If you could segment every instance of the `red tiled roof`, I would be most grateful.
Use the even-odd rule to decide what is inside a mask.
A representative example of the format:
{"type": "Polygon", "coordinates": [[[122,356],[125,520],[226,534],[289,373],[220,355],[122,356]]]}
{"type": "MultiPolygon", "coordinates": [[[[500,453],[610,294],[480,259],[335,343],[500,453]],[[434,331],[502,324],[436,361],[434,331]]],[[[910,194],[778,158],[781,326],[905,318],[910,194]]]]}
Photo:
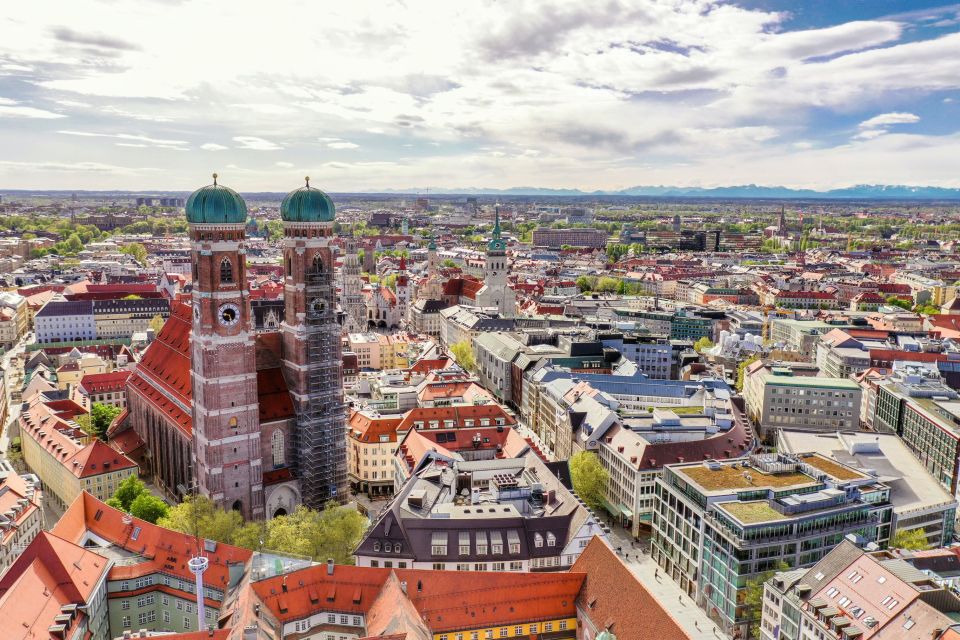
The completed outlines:
{"type": "MultiPolygon", "coordinates": [[[[22,640],[51,637],[49,630],[56,616],[60,615],[62,606],[71,604],[90,605],[94,590],[107,570],[107,559],[46,531],[41,531],[37,536],[17,558],[0,580],[0,636],[5,640],[22,640]]],[[[81,622],[76,618],[73,622],[74,630],[81,622]]]]}
{"type": "Polygon", "coordinates": [[[328,575],[326,566],[321,565],[252,583],[251,587],[257,597],[278,621],[285,622],[302,619],[324,610],[361,614],[370,611],[392,574],[408,585],[406,597],[414,606],[425,624],[435,633],[461,629],[479,628],[576,617],[575,599],[586,576],[578,572],[536,573],[475,572],[466,581],[459,572],[403,569],[390,569],[336,565],[332,575],[328,575]]]}
{"type": "Polygon", "coordinates": [[[379,442],[380,436],[387,435],[390,442],[397,442],[397,428],[402,421],[401,417],[391,417],[371,416],[363,412],[354,410],[349,417],[348,426],[350,436],[362,442],[379,442]]]}
{"type": "Polygon", "coordinates": [[[137,467],[137,465],[123,454],[97,439],[78,452],[68,466],[74,467],[74,474],[81,478],[91,477],[104,473],[137,467]]]}
{"type": "Polygon", "coordinates": [[[602,539],[594,537],[571,567],[571,571],[583,572],[586,577],[577,599],[581,611],[600,629],[607,629],[619,638],[629,638],[633,640],[680,640],[691,638],[677,621],[622,562],[602,539]]]}
{"type": "Polygon", "coordinates": [[[84,375],[80,382],[80,386],[86,393],[102,393],[107,392],[120,391],[124,389],[131,372],[126,369],[107,373],[88,374],[84,375]]]}
{"type": "MultiPolygon", "coordinates": [[[[197,551],[195,538],[191,535],[166,529],[134,517],[128,525],[123,522],[125,514],[85,492],[77,497],[54,527],[53,533],[77,544],[90,531],[116,545],[140,555],[142,562],[126,565],[115,565],[110,572],[110,578],[118,580],[138,577],[160,572],[167,573],[192,582],[193,576],[187,566],[187,562],[197,551]],[[135,540],[132,539],[132,533],[137,528],[141,529],[135,540]]],[[[252,551],[217,542],[212,552],[208,549],[204,552],[210,563],[204,577],[204,582],[219,590],[225,590],[229,582],[229,565],[248,562],[252,555],[252,551]]]]}
{"type": "Polygon", "coordinates": [[[503,418],[505,426],[513,426],[516,422],[499,404],[489,404],[485,405],[469,405],[446,407],[424,407],[412,409],[405,414],[399,427],[399,431],[409,431],[418,420],[427,424],[432,420],[439,421],[442,428],[445,420],[452,420],[455,428],[465,428],[465,420],[470,419],[474,421],[474,427],[480,426],[480,420],[484,418],[490,419],[491,425],[495,425],[495,418],[503,418]]]}
{"type": "Polygon", "coordinates": [[[289,419],[294,417],[294,409],[290,394],[280,367],[257,371],[257,387],[259,402],[259,417],[261,424],[281,420],[289,419]]]}
{"type": "Polygon", "coordinates": [[[454,361],[448,358],[440,358],[436,359],[420,359],[409,368],[410,373],[426,373],[435,370],[442,370],[448,368],[454,364],[454,361]]]}

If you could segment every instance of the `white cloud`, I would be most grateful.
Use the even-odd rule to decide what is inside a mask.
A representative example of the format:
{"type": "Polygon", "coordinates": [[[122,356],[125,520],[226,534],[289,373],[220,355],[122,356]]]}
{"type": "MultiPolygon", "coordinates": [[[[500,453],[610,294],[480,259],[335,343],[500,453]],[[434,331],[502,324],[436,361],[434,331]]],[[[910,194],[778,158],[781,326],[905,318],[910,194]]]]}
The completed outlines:
{"type": "MultiPolygon", "coordinates": [[[[836,135],[855,135],[851,148],[876,148],[901,121],[849,127],[880,112],[908,113],[933,92],[960,90],[960,34],[916,30],[920,17],[900,16],[797,30],[790,15],[710,0],[608,0],[593,7],[574,0],[516,0],[512,2],[421,0],[414,7],[372,0],[327,5],[278,2],[269,12],[251,11],[249,3],[110,1],[110,24],[103,23],[100,0],[73,0],[52,13],[40,3],[22,3],[0,43],[0,77],[15,74],[31,91],[0,103],[0,109],[38,109],[59,118],[60,107],[73,117],[73,141],[58,141],[78,157],[109,164],[118,144],[125,145],[124,157],[134,157],[142,147],[227,151],[226,145],[203,140],[234,140],[233,148],[258,151],[283,150],[285,162],[308,169],[338,154],[316,158],[317,146],[333,151],[361,148],[366,159],[384,163],[374,185],[359,163],[337,163],[336,188],[400,187],[444,181],[451,186],[577,185],[590,188],[617,181],[626,186],[656,176],[682,182],[731,175],[730,158],[770,156],[782,161],[816,151],[832,158],[836,135]],[[249,46],[265,33],[284,33],[266,48],[249,46]],[[209,23],[230,24],[230,29],[210,35],[209,23]],[[313,38],[320,17],[325,25],[323,40],[313,38]],[[124,134],[89,134],[85,131],[128,131],[124,134]]],[[[29,148],[52,144],[56,134],[33,122],[28,143],[22,123],[0,118],[0,135],[13,159],[34,160],[29,148]]],[[[207,154],[181,154],[174,160],[144,149],[142,163],[161,163],[170,186],[188,188],[210,160],[207,154]]],[[[242,171],[249,188],[272,188],[278,164],[250,160],[242,171]]],[[[809,167],[809,180],[833,181],[835,171],[827,164],[809,167]]],[[[888,168],[890,180],[900,182],[903,168],[893,161],[888,168]]],[[[937,156],[935,136],[922,152],[937,156]]],[[[942,94],[930,101],[946,111],[942,94]]]]}
{"type": "Polygon", "coordinates": [[[859,124],[859,128],[864,129],[871,129],[890,125],[915,123],[919,121],[920,117],[912,113],[900,112],[891,112],[878,115],[864,121],[859,124]]]}
{"type": "Polygon", "coordinates": [[[19,105],[19,103],[13,100],[5,98],[0,98],[0,117],[40,119],[57,119],[66,117],[65,115],[33,107],[19,105]]]}
{"type": "Polygon", "coordinates": [[[232,138],[234,142],[240,143],[240,149],[245,149],[261,151],[279,150],[283,148],[282,146],[262,138],[251,136],[237,136],[232,138]]]}
{"type": "Polygon", "coordinates": [[[294,163],[279,161],[281,162],[276,162],[275,165],[282,168],[292,168],[296,165],[294,163]]]}
{"type": "Polygon", "coordinates": [[[120,133],[114,134],[68,130],[60,130],[56,133],[67,135],[83,137],[96,137],[111,138],[136,142],[141,142],[158,147],[179,147],[189,143],[183,140],[158,139],[142,135],[120,133]]]}

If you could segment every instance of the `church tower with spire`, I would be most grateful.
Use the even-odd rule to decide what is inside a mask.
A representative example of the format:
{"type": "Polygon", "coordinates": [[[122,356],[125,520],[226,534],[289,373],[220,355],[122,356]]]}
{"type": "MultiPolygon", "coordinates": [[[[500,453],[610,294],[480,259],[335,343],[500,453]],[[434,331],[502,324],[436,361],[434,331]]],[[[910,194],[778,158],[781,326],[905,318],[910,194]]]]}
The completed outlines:
{"type": "Polygon", "coordinates": [[[363,282],[361,276],[361,270],[356,241],[351,235],[347,240],[343,266],[341,272],[342,283],[341,308],[345,315],[344,324],[344,331],[350,333],[361,332],[366,329],[365,304],[362,293],[363,282]]]}
{"type": "Polygon", "coordinates": [[[408,316],[410,301],[410,286],[406,265],[406,256],[402,255],[400,261],[396,284],[396,297],[397,301],[398,315],[402,322],[410,321],[408,316]]]}
{"type": "Polygon", "coordinates": [[[484,279],[485,289],[483,293],[481,306],[497,307],[502,315],[513,315],[516,310],[516,300],[514,291],[507,285],[508,268],[508,260],[506,252],[506,243],[502,238],[499,213],[499,208],[496,213],[495,222],[490,241],[488,242],[484,267],[484,279]]]}
{"type": "Polygon", "coordinates": [[[251,312],[244,248],[247,209],[244,200],[233,190],[218,184],[215,173],[213,184],[195,191],[186,202],[185,208],[189,229],[193,267],[192,322],[190,341],[192,365],[192,432],[195,481],[200,494],[209,498],[220,508],[239,510],[245,518],[262,519],[265,515],[256,364],[256,333],[251,312]]]}

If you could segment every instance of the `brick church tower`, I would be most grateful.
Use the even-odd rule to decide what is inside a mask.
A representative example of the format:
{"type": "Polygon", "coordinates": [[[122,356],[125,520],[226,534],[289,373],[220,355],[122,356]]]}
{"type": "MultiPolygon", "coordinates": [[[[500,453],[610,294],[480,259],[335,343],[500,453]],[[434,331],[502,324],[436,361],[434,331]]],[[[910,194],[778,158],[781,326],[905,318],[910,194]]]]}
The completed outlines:
{"type": "Polygon", "coordinates": [[[190,227],[191,257],[193,264],[193,318],[191,334],[192,366],[194,475],[200,494],[209,497],[220,507],[239,510],[246,518],[262,519],[264,515],[260,433],[255,353],[255,337],[246,273],[244,244],[247,210],[244,200],[234,191],[218,184],[215,173],[213,184],[195,191],[186,202],[186,216],[190,227]]]}
{"type": "Polygon", "coordinates": [[[296,427],[293,445],[295,470],[300,480],[303,505],[319,509],[330,499],[345,500],[347,484],[345,428],[346,412],[342,388],[341,328],[337,318],[334,278],[334,259],[330,244],[335,216],[334,204],[323,191],[310,187],[308,177],[306,185],[288,194],[280,206],[284,228],[283,250],[285,270],[285,318],[282,324],[284,373],[296,413],[296,427]]]}

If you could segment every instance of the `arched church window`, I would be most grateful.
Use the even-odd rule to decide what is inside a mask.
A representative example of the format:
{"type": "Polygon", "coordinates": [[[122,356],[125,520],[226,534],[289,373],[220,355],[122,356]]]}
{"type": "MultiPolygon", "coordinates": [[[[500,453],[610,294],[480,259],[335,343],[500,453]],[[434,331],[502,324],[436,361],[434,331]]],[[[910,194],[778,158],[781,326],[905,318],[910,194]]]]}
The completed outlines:
{"type": "Polygon", "coordinates": [[[229,258],[225,258],[221,261],[220,270],[220,279],[221,283],[232,283],[234,280],[232,263],[229,258]]]}
{"type": "Polygon", "coordinates": [[[324,270],[324,266],[321,254],[317,253],[313,260],[313,273],[322,273],[324,270]]]}
{"type": "Polygon", "coordinates": [[[290,257],[288,256],[286,260],[286,272],[288,276],[292,276],[292,262],[290,257]]]}
{"type": "Polygon", "coordinates": [[[285,442],[284,433],[279,428],[272,433],[272,449],[273,467],[279,467],[285,465],[285,442]]]}

